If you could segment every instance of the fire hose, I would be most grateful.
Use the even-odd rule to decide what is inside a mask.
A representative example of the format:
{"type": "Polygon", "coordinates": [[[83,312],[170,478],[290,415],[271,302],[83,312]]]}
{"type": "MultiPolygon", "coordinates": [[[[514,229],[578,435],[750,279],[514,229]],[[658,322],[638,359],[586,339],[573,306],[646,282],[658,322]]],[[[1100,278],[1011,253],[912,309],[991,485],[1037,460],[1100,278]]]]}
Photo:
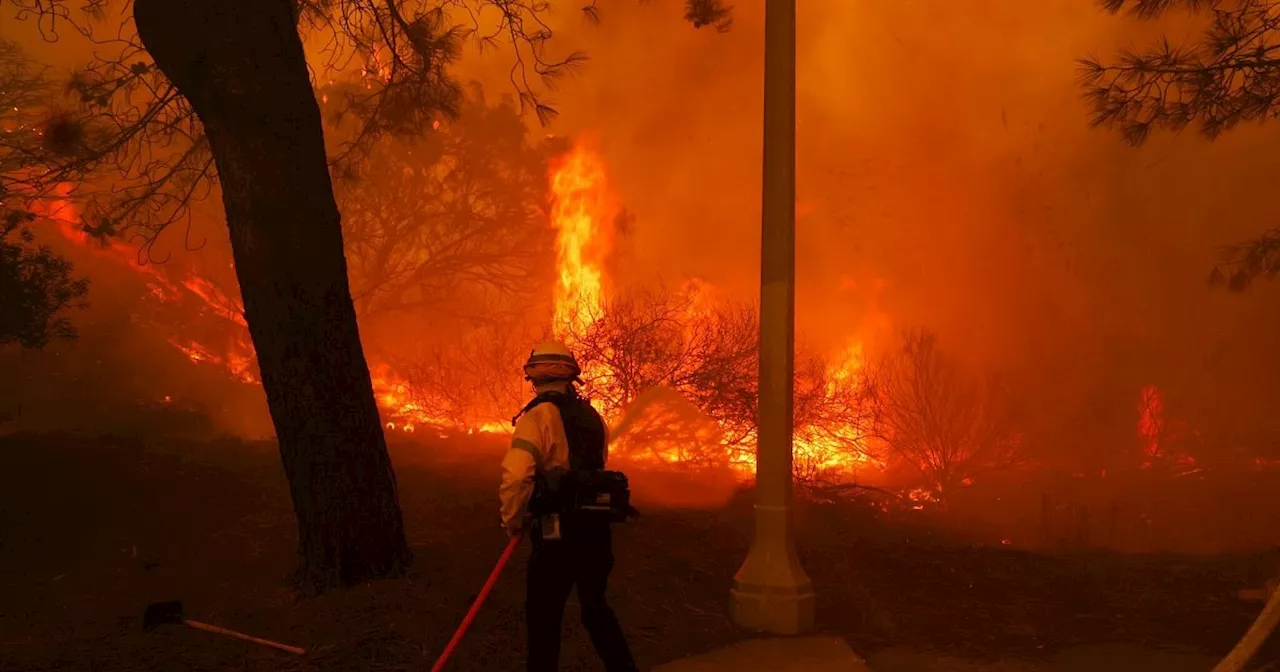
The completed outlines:
{"type": "MultiPolygon", "coordinates": [[[[1241,672],[1248,663],[1280,624],[1280,587],[1272,591],[1261,613],[1231,651],[1210,672],[1241,672]]],[[[516,536],[511,538],[492,571],[459,626],[431,669],[431,672],[441,672],[451,655],[455,651],[518,545],[522,537],[516,536]]]]}
{"type": "Polygon", "coordinates": [[[1228,655],[1213,668],[1212,672],[1240,672],[1270,636],[1280,622],[1280,589],[1272,590],[1263,610],[1252,625],[1228,655]]]}
{"type": "Polygon", "coordinates": [[[447,645],[440,655],[431,669],[431,672],[440,672],[474,620],[480,608],[491,591],[501,573],[510,559],[522,536],[513,536],[510,540],[482,588],[447,645]]]}

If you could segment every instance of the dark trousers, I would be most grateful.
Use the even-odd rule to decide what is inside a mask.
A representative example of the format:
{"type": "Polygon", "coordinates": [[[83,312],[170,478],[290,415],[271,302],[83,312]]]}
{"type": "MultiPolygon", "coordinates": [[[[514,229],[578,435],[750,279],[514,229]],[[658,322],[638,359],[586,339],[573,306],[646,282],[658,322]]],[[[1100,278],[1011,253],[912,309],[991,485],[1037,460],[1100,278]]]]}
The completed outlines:
{"type": "Polygon", "coordinates": [[[563,614],[569,594],[575,586],[581,606],[581,620],[608,672],[635,672],[637,668],[621,627],[605,596],[608,578],[614,564],[611,537],[607,530],[602,534],[593,534],[587,539],[568,539],[556,541],[539,541],[535,535],[528,570],[526,611],[528,642],[527,672],[557,672],[561,645],[563,614]]]}

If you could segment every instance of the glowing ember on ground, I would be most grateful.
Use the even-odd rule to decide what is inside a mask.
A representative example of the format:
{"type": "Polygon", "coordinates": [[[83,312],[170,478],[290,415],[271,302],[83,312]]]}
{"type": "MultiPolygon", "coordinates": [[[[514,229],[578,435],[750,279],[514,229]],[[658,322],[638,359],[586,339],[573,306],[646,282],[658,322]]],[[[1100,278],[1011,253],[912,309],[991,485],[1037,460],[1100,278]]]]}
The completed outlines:
{"type": "Polygon", "coordinates": [[[920,488],[911,489],[907,494],[907,498],[911,503],[912,510],[923,510],[928,503],[938,501],[934,493],[926,489],[920,488]]]}

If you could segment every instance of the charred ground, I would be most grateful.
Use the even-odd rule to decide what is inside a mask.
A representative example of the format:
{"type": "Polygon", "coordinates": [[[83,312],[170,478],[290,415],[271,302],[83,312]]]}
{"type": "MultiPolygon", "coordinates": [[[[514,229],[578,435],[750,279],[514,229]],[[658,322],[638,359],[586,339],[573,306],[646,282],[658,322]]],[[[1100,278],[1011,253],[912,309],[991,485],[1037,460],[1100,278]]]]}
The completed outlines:
{"type": "MultiPolygon", "coordinates": [[[[81,434],[15,434],[0,439],[0,590],[7,606],[0,615],[0,670],[321,669],[397,670],[422,667],[443,647],[501,549],[503,539],[494,519],[494,475],[482,467],[497,461],[502,445],[461,438],[392,446],[409,540],[417,560],[409,576],[303,600],[288,587],[295,560],[295,526],[276,448],[269,442],[165,440],[81,434]],[[304,660],[178,627],[143,635],[140,614],[149,601],[184,599],[189,616],[308,647],[312,653],[304,660]]],[[[863,654],[901,645],[981,659],[1047,656],[1068,646],[1117,642],[1225,653],[1251,622],[1259,606],[1238,601],[1236,590],[1260,585],[1275,572],[1276,554],[1198,556],[1128,555],[1100,552],[1048,555],[965,543],[907,524],[887,525],[861,506],[804,503],[798,511],[799,543],[807,569],[820,590],[818,621],[822,630],[846,637],[863,654]]],[[[742,638],[724,616],[731,577],[745,552],[751,523],[749,493],[716,512],[653,511],[617,535],[618,567],[612,593],[642,665],[652,665],[742,638]]],[[[459,670],[516,669],[522,650],[523,552],[500,582],[450,667],[459,670]]],[[[591,653],[571,607],[565,653],[568,670],[591,665],[591,653]]],[[[1274,643],[1258,662],[1280,658],[1274,643]]]]}

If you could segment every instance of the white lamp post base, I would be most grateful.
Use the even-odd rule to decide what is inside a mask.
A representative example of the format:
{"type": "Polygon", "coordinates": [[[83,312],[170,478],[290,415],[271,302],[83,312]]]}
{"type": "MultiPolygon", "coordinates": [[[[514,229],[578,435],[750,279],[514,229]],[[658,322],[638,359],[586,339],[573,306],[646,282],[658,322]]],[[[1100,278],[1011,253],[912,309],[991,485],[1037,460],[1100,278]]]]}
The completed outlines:
{"type": "Polygon", "coordinates": [[[814,593],[810,583],[799,586],[774,587],[745,584],[736,581],[731,593],[731,618],[736,625],[745,629],[777,635],[796,635],[810,630],[814,623],[814,593]]]}
{"type": "Polygon", "coordinates": [[[731,593],[730,615],[734,623],[743,628],[778,635],[794,635],[810,630],[814,623],[814,589],[799,561],[789,534],[789,507],[757,505],[757,533],[752,547],[743,565],[736,575],[731,593]]]}

